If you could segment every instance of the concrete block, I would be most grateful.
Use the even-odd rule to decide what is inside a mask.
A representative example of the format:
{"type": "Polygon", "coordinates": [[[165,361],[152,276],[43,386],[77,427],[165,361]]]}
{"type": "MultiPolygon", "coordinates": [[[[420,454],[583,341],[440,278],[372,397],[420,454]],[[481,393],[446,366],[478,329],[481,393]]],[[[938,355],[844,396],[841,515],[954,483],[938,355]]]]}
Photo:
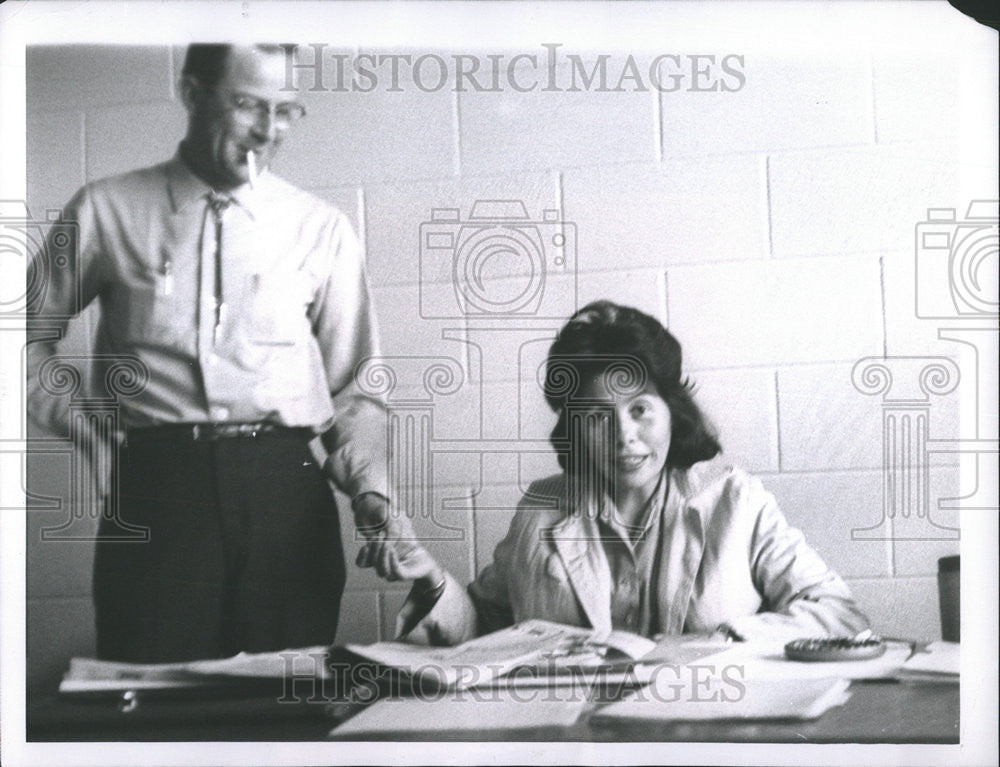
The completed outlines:
{"type": "Polygon", "coordinates": [[[869,526],[871,518],[878,514],[881,501],[881,476],[879,472],[781,474],[762,478],[765,487],[773,493],[790,524],[802,531],[806,540],[823,558],[827,565],[844,577],[866,577],[887,576],[890,572],[890,543],[885,540],[856,540],[852,538],[852,529],[869,526]]]}
{"type": "MultiPolygon", "coordinates": [[[[334,187],[332,188],[319,188],[309,190],[310,192],[332,204],[339,210],[347,216],[355,232],[359,237],[363,246],[367,249],[364,212],[364,192],[361,188],[353,187],[334,187]]],[[[369,257],[368,262],[369,279],[371,282],[371,263],[369,257]]]]}
{"type": "Polygon", "coordinates": [[[741,68],[735,60],[729,66],[740,69],[745,77],[744,85],[735,91],[725,91],[723,84],[735,89],[739,84],[735,77],[720,78],[720,88],[712,92],[693,91],[689,88],[660,94],[663,153],[664,157],[754,151],[769,151],[783,148],[865,143],[872,141],[871,71],[867,56],[839,48],[837,56],[814,52],[770,58],[760,55],[747,55],[741,68]]]}
{"type": "Polygon", "coordinates": [[[927,273],[920,275],[920,259],[912,246],[909,250],[888,252],[882,256],[884,275],[886,338],[887,351],[890,355],[911,354],[940,354],[948,348],[938,337],[938,329],[947,324],[947,320],[923,318],[918,315],[917,290],[917,280],[921,279],[923,296],[933,296],[932,304],[936,307],[953,305],[949,283],[927,273]]]}
{"type": "Polygon", "coordinates": [[[29,211],[35,220],[46,221],[46,210],[51,209],[61,209],[84,183],[84,114],[79,111],[29,112],[26,123],[27,153],[27,192],[29,211]]]}
{"type": "MultiPolygon", "coordinates": [[[[383,355],[406,355],[447,356],[456,358],[466,364],[467,354],[464,343],[452,339],[450,335],[464,336],[464,318],[438,319],[421,316],[419,290],[416,285],[406,286],[378,287],[373,289],[373,298],[379,320],[383,355]],[[449,338],[442,337],[445,331],[449,332],[449,338]]],[[[444,299],[434,302],[432,306],[447,306],[444,299]]]]}
{"type": "Polygon", "coordinates": [[[94,657],[96,650],[96,640],[93,605],[89,597],[28,599],[26,606],[26,656],[28,689],[38,694],[54,695],[60,679],[68,668],[70,657],[94,657]]]}
{"type": "Polygon", "coordinates": [[[435,452],[433,459],[433,473],[435,485],[460,486],[478,486],[482,482],[481,478],[483,471],[481,463],[481,452],[472,449],[453,452],[435,452]]]}
{"type": "Polygon", "coordinates": [[[953,508],[940,509],[938,504],[946,499],[956,499],[968,492],[962,492],[958,466],[932,468],[929,477],[929,512],[926,517],[897,515],[892,521],[893,573],[898,576],[936,576],[938,571],[938,558],[960,554],[959,530],[962,522],[969,515],[990,513],[982,510],[960,510],[953,508]]]}
{"type": "Polygon", "coordinates": [[[88,108],[116,104],[129,104],[169,99],[173,96],[171,54],[167,46],[78,45],[42,45],[28,47],[26,51],[26,79],[28,110],[88,108]]]}
{"type": "Polygon", "coordinates": [[[173,157],[186,131],[187,115],[179,103],[163,101],[155,103],[99,108],[88,113],[86,129],[87,179],[93,180],[160,163],[173,157]]]}
{"type": "Polygon", "coordinates": [[[769,159],[769,175],[773,254],[780,257],[889,250],[906,250],[912,248],[914,225],[925,219],[928,208],[948,206],[957,198],[959,177],[958,160],[954,146],[945,142],[926,142],[870,148],[830,149],[772,155],[769,159]]]}
{"type": "Polygon", "coordinates": [[[30,511],[27,517],[27,561],[26,566],[27,590],[28,598],[87,597],[92,593],[92,572],[94,552],[94,539],[97,531],[97,519],[91,515],[94,509],[84,510],[77,507],[60,512],[30,511]]]}
{"type": "MultiPolygon", "coordinates": [[[[416,536],[435,559],[459,580],[471,578],[472,571],[473,526],[469,488],[445,487],[436,484],[425,489],[431,504],[429,516],[414,516],[412,520],[416,536]]],[[[422,488],[413,488],[414,492],[420,493],[422,488]]]]}
{"type": "Polygon", "coordinates": [[[728,369],[712,371],[697,371],[689,374],[695,385],[695,400],[716,430],[728,460],[749,471],[776,471],[778,467],[778,444],[776,396],[773,372],[767,369],[728,369]]]}
{"type": "Polygon", "coordinates": [[[38,509],[40,515],[48,516],[48,523],[58,524],[69,518],[69,510],[75,500],[71,483],[72,461],[83,459],[82,454],[71,454],[72,446],[66,434],[59,435],[34,430],[28,435],[39,442],[35,443],[39,449],[31,449],[22,461],[24,484],[25,491],[37,497],[37,503],[28,498],[28,507],[38,509]]]}
{"type": "Polygon", "coordinates": [[[522,397],[535,398],[541,400],[543,396],[543,387],[548,353],[558,328],[552,327],[545,333],[539,333],[537,337],[525,342],[518,350],[516,369],[507,375],[516,374],[522,384],[522,397]]]}
{"type": "MultiPolygon", "coordinates": [[[[957,391],[949,395],[928,396],[919,389],[918,372],[933,360],[889,360],[884,363],[894,372],[893,387],[886,395],[868,396],[855,387],[852,377],[853,364],[824,365],[783,368],[778,371],[778,399],[781,434],[781,464],[783,470],[819,470],[835,468],[881,468],[883,464],[883,410],[893,404],[884,397],[896,400],[910,396],[928,401],[928,435],[930,439],[956,439],[959,435],[959,397],[957,391]]],[[[932,464],[955,463],[955,454],[940,453],[927,455],[932,464]]]]}
{"type": "Polygon", "coordinates": [[[301,92],[300,98],[307,108],[307,117],[299,123],[288,137],[273,165],[274,171],[296,184],[311,188],[376,183],[394,180],[428,179],[453,176],[455,167],[455,146],[453,108],[453,95],[446,91],[425,93],[415,89],[393,94],[378,90],[367,93],[326,91],[320,92],[301,92]]]}
{"type": "Polygon", "coordinates": [[[390,641],[396,638],[395,627],[397,614],[402,607],[409,591],[409,587],[403,587],[399,584],[395,584],[393,588],[379,593],[380,641],[390,641]]]}
{"type": "Polygon", "coordinates": [[[886,287],[887,337],[890,353],[941,353],[944,348],[938,338],[938,330],[946,327],[995,326],[998,289],[996,262],[986,255],[992,248],[995,252],[997,232],[995,220],[999,206],[985,202],[966,205],[950,203],[928,212],[915,224],[909,249],[887,253],[883,257],[886,287]],[[994,217],[992,225],[980,217],[994,217]]]}
{"type": "Polygon", "coordinates": [[[493,553],[496,546],[506,535],[518,505],[524,493],[518,486],[509,484],[492,486],[478,497],[475,521],[475,560],[477,573],[493,561],[493,553]]]}
{"type": "Polygon", "coordinates": [[[682,344],[691,369],[856,359],[867,354],[882,353],[881,291],[878,263],[870,259],[828,258],[673,267],[667,272],[667,307],[671,331],[682,344]]]}
{"type": "Polygon", "coordinates": [[[883,51],[876,55],[873,63],[875,125],[877,141],[881,143],[955,137],[959,128],[959,97],[960,61],[957,55],[911,49],[904,51],[883,51]]]}
{"type": "MultiPolygon", "coordinates": [[[[542,223],[542,231],[552,226],[544,222],[544,211],[560,209],[558,176],[549,173],[486,177],[473,177],[372,187],[366,190],[369,266],[373,282],[378,285],[452,281],[452,268],[456,257],[463,263],[473,253],[456,245],[448,258],[442,257],[437,250],[421,246],[421,233],[458,236],[461,231],[474,232],[473,208],[478,201],[521,201],[527,221],[542,223]],[[453,220],[435,222],[435,209],[451,209],[453,220]]],[[[523,270],[528,262],[507,261],[508,266],[523,270]]],[[[480,205],[474,212],[480,217],[491,211],[480,205]]],[[[439,252],[449,256],[446,248],[439,252]]]]}
{"type": "Polygon", "coordinates": [[[859,607],[868,615],[874,631],[882,636],[898,637],[919,641],[933,641],[941,638],[940,619],[936,577],[903,578],[849,579],[848,584],[859,607]]]}
{"type": "Polygon", "coordinates": [[[538,479],[550,476],[561,472],[556,453],[552,450],[545,450],[523,454],[521,458],[521,476],[531,479],[538,479]]]}
{"type": "Polygon", "coordinates": [[[496,92],[466,92],[458,94],[461,173],[479,174],[582,166],[603,163],[653,161],[658,159],[655,92],[621,92],[590,90],[547,92],[538,89],[524,94],[509,88],[496,92]]]}
{"type": "Polygon", "coordinates": [[[687,160],[673,160],[657,165],[611,165],[566,171],[563,184],[566,218],[578,224],[581,271],[757,258],[768,253],[766,218],[767,205],[763,163],[752,154],[687,160]]]}
{"type": "MultiPolygon", "coordinates": [[[[431,393],[423,386],[401,385],[389,394],[388,407],[397,417],[403,418],[418,408],[427,408],[432,420],[431,431],[431,440],[464,440],[473,441],[481,439],[483,433],[481,422],[484,417],[482,405],[482,393],[478,384],[465,381],[455,387],[455,391],[446,393],[431,393]]],[[[425,370],[430,369],[431,363],[418,366],[425,370]]]]}
{"type": "MultiPolygon", "coordinates": [[[[469,319],[467,330],[470,341],[470,373],[472,381],[534,380],[563,321],[552,318],[537,319],[508,317],[494,322],[469,319]]],[[[572,301],[568,286],[562,294],[564,283],[554,279],[546,281],[546,289],[558,295],[558,300],[572,301]]]]}
{"type": "Polygon", "coordinates": [[[379,641],[379,629],[378,594],[374,591],[346,591],[342,597],[339,622],[335,640],[337,644],[355,643],[366,644],[379,641]]]}
{"type": "Polygon", "coordinates": [[[662,323],[666,323],[666,293],[665,272],[661,269],[642,269],[618,270],[597,273],[581,272],[577,280],[578,286],[577,308],[582,308],[595,300],[609,300],[616,303],[638,309],[654,317],[662,323]]]}
{"type": "Polygon", "coordinates": [[[851,375],[853,364],[815,365],[778,369],[778,401],[781,447],[781,466],[783,470],[794,471],[851,468],[882,468],[882,411],[877,401],[864,395],[853,386],[851,375]]]}

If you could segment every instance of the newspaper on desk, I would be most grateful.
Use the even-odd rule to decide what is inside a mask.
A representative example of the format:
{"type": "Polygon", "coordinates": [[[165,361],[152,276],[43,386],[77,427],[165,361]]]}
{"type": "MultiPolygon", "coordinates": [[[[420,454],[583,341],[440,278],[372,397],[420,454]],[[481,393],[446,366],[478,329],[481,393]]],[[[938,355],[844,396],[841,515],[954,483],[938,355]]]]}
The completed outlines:
{"type": "Polygon", "coordinates": [[[345,649],[361,657],[405,672],[416,678],[430,679],[442,687],[464,688],[483,685],[517,668],[526,668],[538,665],[566,667],[576,666],[597,668],[603,665],[610,654],[633,660],[643,657],[656,645],[650,640],[630,632],[616,631],[602,634],[591,629],[534,619],[471,640],[454,647],[428,647],[396,642],[383,642],[366,645],[346,644],[345,649]]]}

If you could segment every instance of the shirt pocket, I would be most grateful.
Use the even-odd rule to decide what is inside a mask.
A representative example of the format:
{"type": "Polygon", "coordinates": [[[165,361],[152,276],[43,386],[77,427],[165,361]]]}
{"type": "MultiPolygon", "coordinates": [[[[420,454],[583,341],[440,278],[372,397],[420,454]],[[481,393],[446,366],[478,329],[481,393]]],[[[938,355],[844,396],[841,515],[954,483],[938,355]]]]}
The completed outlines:
{"type": "Polygon", "coordinates": [[[307,311],[312,299],[312,284],[306,275],[298,272],[285,275],[252,275],[248,306],[250,315],[247,324],[247,340],[255,346],[273,347],[293,346],[303,341],[310,328],[307,311]]]}
{"type": "Polygon", "coordinates": [[[166,279],[162,274],[153,273],[124,288],[121,301],[124,317],[119,326],[126,340],[133,345],[179,347],[186,336],[183,323],[192,307],[185,307],[167,287],[166,279]]]}

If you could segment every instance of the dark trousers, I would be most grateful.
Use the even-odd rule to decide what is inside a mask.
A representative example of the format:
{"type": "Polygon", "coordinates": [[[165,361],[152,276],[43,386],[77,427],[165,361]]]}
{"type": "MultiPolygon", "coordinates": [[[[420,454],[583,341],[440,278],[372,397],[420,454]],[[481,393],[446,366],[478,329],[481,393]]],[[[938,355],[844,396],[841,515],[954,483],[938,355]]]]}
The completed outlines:
{"type": "Polygon", "coordinates": [[[120,454],[117,469],[119,496],[117,515],[104,514],[96,547],[94,577],[98,657],[135,662],[168,662],[333,643],[345,578],[345,567],[337,511],[331,491],[304,439],[283,434],[269,434],[251,438],[227,438],[210,441],[130,439],[120,454]],[[150,530],[147,542],[111,540],[121,532],[121,523],[150,530]]]}

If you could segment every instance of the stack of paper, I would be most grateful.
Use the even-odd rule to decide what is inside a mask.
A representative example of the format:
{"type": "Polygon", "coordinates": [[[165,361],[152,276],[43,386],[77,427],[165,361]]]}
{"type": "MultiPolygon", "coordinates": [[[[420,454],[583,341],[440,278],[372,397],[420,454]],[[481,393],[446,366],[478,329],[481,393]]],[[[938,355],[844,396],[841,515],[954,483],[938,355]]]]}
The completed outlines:
{"type": "Polygon", "coordinates": [[[956,643],[941,641],[930,643],[924,650],[917,650],[913,656],[904,663],[898,674],[900,680],[909,682],[958,683],[960,670],[960,645],[956,643]]]}
{"type": "Polygon", "coordinates": [[[832,707],[841,705],[850,697],[848,679],[812,679],[795,681],[771,679],[744,682],[722,676],[704,677],[682,673],[671,679],[659,675],[649,687],[637,690],[620,702],[609,705],[595,713],[594,718],[668,721],[709,720],[816,719],[832,707]]]}
{"type": "Polygon", "coordinates": [[[589,697],[589,687],[573,687],[554,690],[524,690],[497,688],[486,690],[450,689],[431,697],[390,697],[374,703],[331,731],[330,736],[341,738],[364,734],[409,733],[417,732],[514,730],[550,727],[567,727],[574,724],[586,705],[589,697]]]}
{"type": "Polygon", "coordinates": [[[242,653],[229,658],[158,664],[141,664],[98,660],[87,658],[73,658],[59,686],[60,693],[78,693],[148,689],[163,690],[177,688],[218,685],[220,678],[261,679],[280,679],[294,676],[324,678],[328,676],[324,661],[327,654],[327,647],[317,646],[306,648],[254,654],[242,653]]]}

